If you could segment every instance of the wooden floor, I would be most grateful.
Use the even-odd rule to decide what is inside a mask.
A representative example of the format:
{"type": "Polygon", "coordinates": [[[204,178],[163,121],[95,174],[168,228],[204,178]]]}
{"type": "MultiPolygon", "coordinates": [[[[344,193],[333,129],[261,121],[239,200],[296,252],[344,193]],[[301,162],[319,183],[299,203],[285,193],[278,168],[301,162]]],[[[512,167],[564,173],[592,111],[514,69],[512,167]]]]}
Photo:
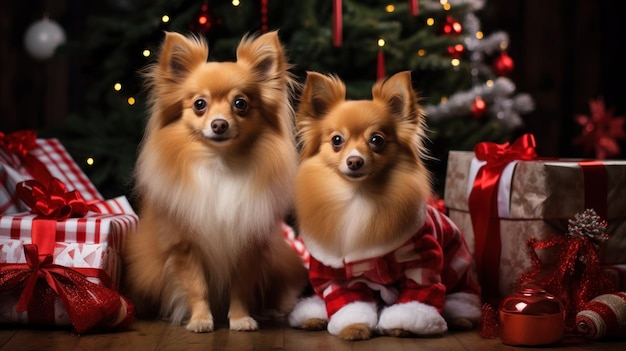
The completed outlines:
{"type": "MultiPolygon", "coordinates": [[[[65,351],[78,350],[94,351],[103,350],[128,351],[161,350],[279,350],[314,351],[327,350],[382,350],[386,351],[409,350],[479,350],[483,351],[498,350],[528,350],[528,348],[514,347],[503,345],[499,339],[482,339],[477,332],[450,332],[440,338],[404,338],[376,337],[366,341],[348,342],[332,336],[325,331],[311,332],[292,329],[282,324],[261,325],[261,330],[256,332],[234,332],[222,327],[215,332],[198,334],[187,332],[184,327],[172,326],[162,321],[136,321],[130,331],[112,333],[77,336],[66,329],[49,330],[33,329],[10,326],[0,326],[0,351],[41,350],[61,350],[65,351]]],[[[595,351],[616,350],[626,350],[626,339],[620,342],[612,341],[596,342],[567,338],[558,345],[541,350],[595,351]]]]}

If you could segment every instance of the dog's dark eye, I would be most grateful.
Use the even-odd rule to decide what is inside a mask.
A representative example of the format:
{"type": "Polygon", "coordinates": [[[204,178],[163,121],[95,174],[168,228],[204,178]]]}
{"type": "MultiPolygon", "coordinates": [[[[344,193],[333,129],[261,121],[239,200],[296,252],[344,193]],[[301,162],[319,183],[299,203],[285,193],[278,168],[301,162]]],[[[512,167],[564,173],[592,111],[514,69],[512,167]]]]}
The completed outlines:
{"type": "Polygon", "coordinates": [[[241,97],[236,97],[232,104],[232,108],[234,112],[240,115],[242,115],[246,113],[248,109],[248,103],[245,99],[241,97]]]}
{"type": "Polygon", "coordinates": [[[206,100],[202,98],[197,98],[193,103],[193,108],[194,112],[198,115],[202,115],[206,111],[207,107],[208,104],[206,100]]]}
{"type": "Polygon", "coordinates": [[[344,139],[343,137],[339,135],[336,135],[332,137],[331,142],[334,149],[337,150],[344,144],[344,139]]]}
{"type": "Polygon", "coordinates": [[[383,136],[379,134],[373,134],[370,138],[369,143],[371,148],[374,152],[378,152],[382,151],[385,145],[385,140],[383,136]]]}

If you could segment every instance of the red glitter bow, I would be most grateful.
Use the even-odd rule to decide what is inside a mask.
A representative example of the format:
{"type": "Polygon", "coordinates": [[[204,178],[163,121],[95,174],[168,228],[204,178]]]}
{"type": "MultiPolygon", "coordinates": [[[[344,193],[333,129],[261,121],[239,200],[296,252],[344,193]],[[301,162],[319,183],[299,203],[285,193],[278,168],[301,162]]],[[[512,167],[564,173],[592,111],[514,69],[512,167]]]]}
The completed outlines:
{"type": "Polygon", "coordinates": [[[536,283],[563,301],[566,308],[566,329],[571,333],[574,329],[575,317],[577,312],[581,310],[586,302],[599,295],[616,291],[610,279],[602,269],[599,258],[592,240],[586,238],[561,235],[557,235],[545,241],[539,241],[533,237],[527,241],[527,248],[532,261],[532,268],[518,278],[517,284],[522,285],[528,283],[536,283]],[[541,261],[536,250],[551,249],[555,250],[556,266],[547,268],[541,261]]]}
{"type": "MultiPolygon", "coordinates": [[[[38,295],[34,299],[35,291],[41,292],[41,289],[35,289],[39,281],[43,279],[46,283],[46,287],[51,289],[59,298],[68,314],[76,332],[83,333],[97,326],[106,327],[114,327],[127,326],[133,319],[133,305],[118,293],[104,286],[90,282],[79,271],[91,276],[96,276],[103,278],[94,268],[69,268],[52,263],[54,258],[50,254],[39,255],[37,245],[27,244],[24,248],[26,260],[26,264],[0,264],[0,291],[5,290],[7,291],[24,286],[16,309],[18,313],[29,310],[29,319],[32,311],[40,311],[46,308],[40,306],[48,300],[38,295]]],[[[34,319],[41,318],[34,315],[34,319]]]]}
{"type": "Polygon", "coordinates": [[[50,218],[58,220],[64,220],[70,217],[82,217],[86,215],[88,211],[100,212],[97,206],[84,200],[80,193],[76,190],[68,191],[66,185],[57,178],[52,178],[47,187],[37,180],[29,180],[18,183],[16,187],[16,194],[21,200],[31,208],[31,212],[46,218],[50,218]]]}

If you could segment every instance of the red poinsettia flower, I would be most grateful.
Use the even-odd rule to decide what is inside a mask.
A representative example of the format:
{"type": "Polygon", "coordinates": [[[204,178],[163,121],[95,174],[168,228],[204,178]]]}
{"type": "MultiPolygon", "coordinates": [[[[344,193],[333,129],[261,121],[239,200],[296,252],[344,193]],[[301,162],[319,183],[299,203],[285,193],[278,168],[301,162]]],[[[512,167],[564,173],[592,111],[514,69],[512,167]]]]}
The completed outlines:
{"type": "Polygon", "coordinates": [[[604,102],[602,98],[589,101],[591,116],[581,115],[575,116],[575,120],[582,128],[581,134],[572,143],[582,146],[586,154],[591,154],[594,150],[596,159],[604,159],[611,157],[618,156],[621,151],[617,140],[626,140],[626,133],[624,130],[624,124],[626,121],[626,117],[622,116],[614,116],[614,111],[606,109],[604,102]]]}

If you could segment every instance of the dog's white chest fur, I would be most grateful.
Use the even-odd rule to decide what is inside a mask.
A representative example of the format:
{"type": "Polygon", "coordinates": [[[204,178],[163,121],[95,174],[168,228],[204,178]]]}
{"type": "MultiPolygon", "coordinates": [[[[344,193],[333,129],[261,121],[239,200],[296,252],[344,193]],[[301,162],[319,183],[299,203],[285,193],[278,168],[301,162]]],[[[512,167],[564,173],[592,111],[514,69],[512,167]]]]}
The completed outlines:
{"type": "Polygon", "coordinates": [[[338,247],[329,248],[325,245],[316,241],[314,235],[309,235],[306,228],[302,228],[301,235],[310,253],[318,260],[326,265],[337,268],[343,267],[344,263],[380,256],[392,251],[403,243],[414,233],[415,227],[411,226],[404,233],[400,233],[383,244],[374,245],[370,247],[365,247],[361,244],[366,240],[367,231],[372,229],[371,222],[376,221],[378,209],[372,201],[361,194],[345,189],[344,198],[344,208],[336,225],[334,236],[340,238],[338,247]]]}

